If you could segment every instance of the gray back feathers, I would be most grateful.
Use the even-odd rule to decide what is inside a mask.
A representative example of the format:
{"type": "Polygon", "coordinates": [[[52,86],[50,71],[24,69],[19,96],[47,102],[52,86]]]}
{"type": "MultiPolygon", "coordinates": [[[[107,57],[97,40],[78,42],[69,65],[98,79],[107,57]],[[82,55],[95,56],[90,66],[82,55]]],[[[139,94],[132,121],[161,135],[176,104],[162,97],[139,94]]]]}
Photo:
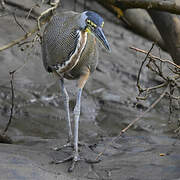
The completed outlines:
{"type": "Polygon", "coordinates": [[[98,61],[98,54],[95,37],[90,33],[84,31],[86,26],[85,21],[86,16],[85,13],[81,13],[69,12],[62,13],[53,17],[52,18],[46,27],[43,35],[42,42],[42,55],[44,65],[47,71],[51,72],[55,70],[59,73],[63,73],[63,76],[68,79],[74,79],[79,78],[88,68],[92,73],[95,69],[98,61]],[[76,62],[72,67],[69,62],[73,62],[71,58],[76,54],[77,52],[79,57],[73,58],[76,62]],[[85,44],[82,43],[85,36],[87,37],[84,40],[85,44]],[[79,48],[79,53],[77,49],[78,49],[79,48]],[[82,51],[80,51],[81,47],[82,51]]]}
{"type": "Polygon", "coordinates": [[[46,27],[44,33],[42,43],[42,48],[43,60],[46,70],[49,66],[53,66],[57,64],[62,64],[69,59],[72,54],[73,54],[76,47],[79,36],[78,32],[79,28],[77,23],[77,19],[79,15],[74,13],[69,12],[68,14],[66,13],[62,13],[61,16],[53,16],[52,18],[46,27]]]}

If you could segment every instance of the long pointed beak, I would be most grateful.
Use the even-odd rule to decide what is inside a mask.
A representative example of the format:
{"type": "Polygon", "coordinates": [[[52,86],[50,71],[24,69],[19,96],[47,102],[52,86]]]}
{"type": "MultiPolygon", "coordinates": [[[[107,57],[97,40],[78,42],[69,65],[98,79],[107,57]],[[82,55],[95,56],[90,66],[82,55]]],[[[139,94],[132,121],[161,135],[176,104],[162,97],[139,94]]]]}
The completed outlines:
{"type": "Polygon", "coordinates": [[[93,34],[94,32],[94,34],[106,49],[110,52],[111,52],[111,49],[109,44],[106,38],[102,29],[103,28],[98,27],[94,30],[93,34]]]}

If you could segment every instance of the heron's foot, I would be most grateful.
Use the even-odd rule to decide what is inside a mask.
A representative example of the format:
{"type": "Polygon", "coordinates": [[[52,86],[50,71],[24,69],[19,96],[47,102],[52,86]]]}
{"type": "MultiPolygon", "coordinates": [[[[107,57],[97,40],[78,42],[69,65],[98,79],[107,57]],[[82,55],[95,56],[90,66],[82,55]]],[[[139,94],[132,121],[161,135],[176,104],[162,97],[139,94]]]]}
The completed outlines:
{"type": "Polygon", "coordinates": [[[69,147],[73,148],[74,147],[73,143],[69,142],[67,142],[67,143],[59,147],[53,147],[52,149],[56,151],[59,151],[65,148],[69,147]]]}
{"type": "MultiPolygon", "coordinates": [[[[73,149],[74,149],[74,143],[72,141],[68,141],[67,143],[59,147],[53,147],[52,149],[56,151],[59,151],[65,148],[70,147],[73,149]]],[[[79,146],[87,146],[89,145],[83,142],[80,142],[79,140],[78,145],[79,146]]]]}
{"type": "Polygon", "coordinates": [[[71,164],[69,168],[68,167],[68,172],[72,172],[74,169],[76,163],[81,160],[81,159],[78,153],[73,153],[73,154],[66,158],[62,160],[57,161],[53,161],[50,163],[55,164],[60,164],[66,162],[71,161],[71,164]]]}
{"type": "Polygon", "coordinates": [[[86,158],[84,159],[86,163],[93,164],[98,163],[102,160],[100,159],[88,159],[86,158]]]}
{"type": "Polygon", "coordinates": [[[74,170],[75,166],[77,163],[77,162],[82,160],[86,162],[87,163],[91,164],[98,163],[102,160],[98,159],[91,159],[81,158],[78,153],[73,153],[73,154],[62,160],[58,160],[58,161],[55,160],[50,163],[55,164],[59,164],[64,163],[70,161],[71,161],[71,164],[69,168],[68,167],[68,172],[72,172],[74,170]]]}

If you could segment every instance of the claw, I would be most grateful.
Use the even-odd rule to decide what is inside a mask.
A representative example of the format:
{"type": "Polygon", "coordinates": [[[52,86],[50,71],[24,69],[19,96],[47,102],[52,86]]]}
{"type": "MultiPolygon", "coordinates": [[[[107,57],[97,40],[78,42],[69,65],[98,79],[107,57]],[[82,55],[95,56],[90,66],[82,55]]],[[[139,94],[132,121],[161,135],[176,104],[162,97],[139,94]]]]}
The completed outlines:
{"type": "Polygon", "coordinates": [[[70,167],[68,168],[68,172],[72,172],[74,169],[76,163],[81,160],[78,154],[75,153],[73,156],[72,162],[70,167]]]}
{"type": "Polygon", "coordinates": [[[68,143],[60,147],[53,147],[52,149],[56,151],[63,150],[61,149],[69,147],[73,148],[73,144],[69,142],[68,143]]]}
{"type": "Polygon", "coordinates": [[[77,161],[75,161],[73,160],[70,167],[68,168],[68,172],[72,172],[74,169],[75,165],[77,161]]]}
{"type": "Polygon", "coordinates": [[[68,172],[72,172],[74,169],[76,163],[81,160],[78,154],[74,153],[75,154],[71,155],[68,157],[62,160],[56,161],[51,161],[50,164],[60,164],[65,162],[72,161],[71,165],[68,169],[68,172]]]}
{"type": "MultiPolygon", "coordinates": [[[[94,163],[98,163],[100,162],[99,158],[98,160],[94,160],[83,158],[81,159],[79,155],[78,150],[77,152],[74,148],[74,144],[71,142],[73,141],[69,142],[66,144],[60,147],[54,147],[53,150],[58,151],[63,149],[64,148],[70,147],[74,149],[74,150],[73,154],[62,160],[57,160],[59,161],[55,160],[50,163],[53,164],[59,164],[64,163],[70,161],[71,161],[71,164],[69,168],[68,167],[68,172],[72,172],[74,170],[75,166],[78,161],[83,160],[88,163],[92,164],[94,163]]],[[[79,142],[78,141],[78,146],[82,146],[89,147],[91,150],[91,146],[85,143],[79,142]]]]}
{"type": "Polygon", "coordinates": [[[88,164],[93,164],[98,163],[102,160],[100,159],[96,159],[98,160],[94,159],[96,160],[86,159],[85,157],[85,162],[90,163],[88,164]]]}
{"type": "Polygon", "coordinates": [[[73,160],[74,156],[73,158],[73,155],[70,156],[62,160],[57,161],[53,161],[50,163],[55,164],[59,164],[73,160]]]}
{"type": "MultiPolygon", "coordinates": [[[[64,148],[65,148],[69,147],[74,148],[74,144],[72,142],[68,141],[68,143],[63,145],[64,146],[56,147],[51,148],[56,151],[59,151],[63,149],[64,148]]],[[[78,146],[87,146],[87,144],[82,142],[78,142],[78,146]]]]}

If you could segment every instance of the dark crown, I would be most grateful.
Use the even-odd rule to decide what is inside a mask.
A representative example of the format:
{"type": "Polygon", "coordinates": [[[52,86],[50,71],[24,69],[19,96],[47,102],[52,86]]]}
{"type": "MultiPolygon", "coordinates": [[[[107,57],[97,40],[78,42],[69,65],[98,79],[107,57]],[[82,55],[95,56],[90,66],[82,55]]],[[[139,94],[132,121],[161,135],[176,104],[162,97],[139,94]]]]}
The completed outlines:
{"type": "Polygon", "coordinates": [[[99,15],[96,13],[92,11],[87,11],[86,13],[87,19],[91,21],[98,26],[102,26],[104,22],[103,18],[99,15]]]}

